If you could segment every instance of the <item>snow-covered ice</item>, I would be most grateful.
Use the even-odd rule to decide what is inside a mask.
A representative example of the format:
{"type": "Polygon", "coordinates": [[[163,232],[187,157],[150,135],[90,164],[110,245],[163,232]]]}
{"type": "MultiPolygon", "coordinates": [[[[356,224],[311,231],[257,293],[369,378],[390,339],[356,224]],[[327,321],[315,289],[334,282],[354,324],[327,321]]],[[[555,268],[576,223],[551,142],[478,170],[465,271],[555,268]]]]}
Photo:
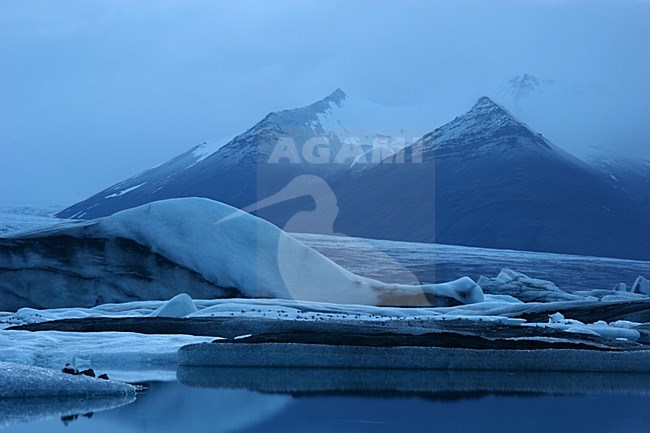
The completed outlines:
{"type": "Polygon", "coordinates": [[[480,277],[478,283],[485,293],[509,295],[525,302],[543,302],[562,301],[581,300],[585,297],[568,293],[558,288],[553,282],[531,278],[519,272],[508,269],[502,269],[498,276],[494,278],[480,277]]]}
{"type": "Polygon", "coordinates": [[[68,363],[80,369],[91,368],[101,372],[107,372],[112,379],[129,381],[134,380],[173,380],[175,376],[176,352],[182,345],[211,341],[215,337],[200,337],[184,335],[151,335],[123,332],[68,332],[46,331],[35,332],[21,331],[0,331],[0,361],[3,361],[58,370],[68,363]]]}
{"type": "Polygon", "coordinates": [[[645,295],[650,296],[650,281],[646,278],[643,276],[639,276],[633,285],[631,291],[633,293],[637,293],[645,295]]]}
{"type": "Polygon", "coordinates": [[[22,423],[40,421],[50,418],[93,413],[112,409],[132,403],[136,398],[134,386],[113,380],[109,381],[85,376],[65,374],[58,370],[48,369],[0,361],[0,428],[22,423]]]}
{"type": "Polygon", "coordinates": [[[189,295],[183,293],[176,296],[167,302],[160,306],[157,310],[152,313],[152,316],[159,317],[170,317],[181,318],[198,311],[193,301],[189,295]]]}
{"type": "Polygon", "coordinates": [[[0,399],[17,398],[64,397],[103,395],[135,396],[135,388],[127,384],[110,380],[104,380],[81,375],[77,376],[63,373],[61,371],[0,361],[0,399]]]}
{"type": "Polygon", "coordinates": [[[572,333],[592,335],[613,339],[622,339],[631,341],[635,341],[639,339],[640,335],[639,331],[630,328],[639,325],[626,321],[616,322],[609,324],[604,321],[598,321],[592,324],[585,324],[579,321],[572,319],[566,319],[560,312],[549,315],[549,320],[547,324],[530,324],[530,326],[547,327],[551,327],[555,329],[560,329],[572,333]]]}
{"type": "MultiPolygon", "coordinates": [[[[187,271],[178,282],[178,292],[184,291],[194,296],[206,297],[205,286],[196,294],[193,287],[181,287],[189,279],[198,276],[214,287],[213,297],[221,297],[235,289],[242,297],[264,297],[351,304],[387,305],[439,306],[482,302],[484,292],[467,276],[448,283],[415,285],[385,283],[351,273],[268,222],[222,203],[200,198],[185,198],[160,201],[124,211],[105,218],[25,232],[7,239],[3,262],[7,268],[2,271],[6,275],[3,290],[9,292],[16,302],[34,292],[43,297],[61,290],[56,285],[49,287],[42,281],[45,277],[67,288],[66,301],[73,305],[83,305],[88,299],[75,299],[74,285],[92,284],[79,292],[90,291],[97,299],[112,300],[150,299],[154,295],[144,281],[148,274],[164,272],[160,269],[146,270],[146,261],[137,265],[121,262],[120,257],[129,247],[120,247],[122,240],[131,241],[187,271]],[[59,263],[56,255],[42,239],[64,236],[75,253],[75,262],[59,263]],[[108,240],[121,241],[102,248],[103,260],[97,263],[95,253],[83,243],[108,240]],[[83,278],[74,277],[74,283],[66,284],[71,274],[93,272],[90,283],[83,278]],[[23,250],[13,253],[12,248],[27,248],[31,239],[39,246],[26,255],[23,250]],[[113,256],[119,265],[120,272],[103,269],[113,256]],[[136,281],[132,275],[137,267],[144,268],[136,281]],[[121,294],[128,299],[114,299],[121,294]],[[67,267],[59,272],[56,267],[67,267]],[[28,267],[30,272],[19,272],[28,267]],[[133,287],[138,282],[142,288],[133,287]],[[136,268],[122,269],[130,265],[136,268]]],[[[44,299],[27,299],[37,305],[43,305],[44,299]]],[[[160,260],[151,259],[151,266],[160,266],[160,260]]]]}

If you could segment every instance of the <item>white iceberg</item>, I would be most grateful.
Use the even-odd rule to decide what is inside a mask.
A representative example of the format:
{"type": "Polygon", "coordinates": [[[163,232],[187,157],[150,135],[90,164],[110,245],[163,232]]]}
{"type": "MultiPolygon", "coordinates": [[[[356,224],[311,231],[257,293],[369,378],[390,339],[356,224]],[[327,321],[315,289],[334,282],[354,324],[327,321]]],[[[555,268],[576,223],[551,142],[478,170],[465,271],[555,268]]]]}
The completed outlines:
{"type": "Polygon", "coordinates": [[[483,276],[479,279],[478,284],[486,294],[497,295],[510,295],[524,302],[544,302],[567,301],[584,300],[584,296],[567,293],[556,286],[553,282],[529,277],[525,274],[505,268],[504,267],[496,278],[488,278],[483,276]]]}
{"type": "Polygon", "coordinates": [[[151,315],[155,317],[160,317],[181,318],[198,311],[194,302],[190,296],[184,293],[183,293],[176,296],[162,305],[155,311],[151,315]]]}
{"type": "Polygon", "coordinates": [[[643,276],[639,276],[636,280],[632,287],[631,293],[637,293],[642,294],[648,296],[650,296],[650,280],[649,280],[643,276]]]}
{"type": "MultiPolygon", "coordinates": [[[[34,302],[38,307],[53,301],[51,293],[59,293],[58,301],[76,305],[143,299],[158,299],[175,295],[181,287],[193,298],[209,298],[235,296],[255,298],[277,298],[336,303],[388,306],[442,306],[483,302],[483,291],[468,276],[449,283],[414,285],[385,283],[353,274],[266,221],[219,202],[200,198],[183,198],[152,203],[96,220],[61,225],[22,233],[0,242],[0,265],[5,283],[1,288],[14,303],[34,302]],[[69,243],[62,246],[60,240],[69,243]]],[[[0,309],[10,309],[1,304],[0,309]]]]}
{"type": "Polygon", "coordinates": [[[561,313],[557,312],[549,316],[549,320],[547,324],[530,324],[528,326],[549,327],[558,329],[572,333],[597,336],[612,339],[620,339],[632,341],[637,341],[641,336],[640,332],[631,328],[640,325],[637,323],[626,321],[619,321],[609,324],[602,320],[597,321],[591,324],[586,324],[574,319],[566,319],[561,313]]]}

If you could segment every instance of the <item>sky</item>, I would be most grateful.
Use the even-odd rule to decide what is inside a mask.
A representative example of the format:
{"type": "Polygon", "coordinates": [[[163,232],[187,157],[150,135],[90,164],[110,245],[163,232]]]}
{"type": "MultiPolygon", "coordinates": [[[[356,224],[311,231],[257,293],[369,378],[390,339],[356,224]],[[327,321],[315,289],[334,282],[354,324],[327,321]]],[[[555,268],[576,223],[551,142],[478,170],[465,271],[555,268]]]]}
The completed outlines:
{"type": "Polygon", "coordinates": [[[203,141],[242,132],[272,111],[306,105],[324,97],[337,88],[375,102],[390,105],[426,104],[445,108],[452,118],[469,109],[478,96],[494,94],[502,82],[524,73],[578,86],[578,103],[544,105],[545,118],[522,119],[576,152],[596,143],[630,156],[650,158],[650,138],[645,128],[650,115],[650,2],[645,0],[572,0],[338,1],[272,0],[266,1],[132,0],[1,0],[0,5],[0,203],[70,205],[154,165],[159,164],[203,141]]]}

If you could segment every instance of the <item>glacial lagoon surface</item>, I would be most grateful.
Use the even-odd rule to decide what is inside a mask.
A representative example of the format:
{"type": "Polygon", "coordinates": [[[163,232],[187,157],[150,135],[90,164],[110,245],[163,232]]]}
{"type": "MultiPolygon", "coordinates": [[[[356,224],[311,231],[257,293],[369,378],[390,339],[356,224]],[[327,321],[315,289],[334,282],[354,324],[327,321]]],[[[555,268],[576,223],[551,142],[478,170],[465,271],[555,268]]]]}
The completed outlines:
{"type": "MultiPolygon", "coordinates": [[[[581,395],[559,393],[555,394],[527,392],[508,393],[476,392],[341,392],[303,391],[291,393],[235,389],[194,387],[175,382],[154,382],[132,403],[115,409],[76,415],[56,416],[43,420],[34,413],[34,420],[23,419],[18,424],[4,418],[2,431],[21,432],[199,432],[375,432],[502,432],[507,431],[530,432],[647,432],[650,428],[649,396],[630,393],[591,392],[581,395]]],[[[29,402],[22,402],[24,409],[28,410],[29,402]]]]}
{"type": "MultiPolygon", "coordinates": [[[[172,365],[159,381],[152,381],[150,372],[134,372],[128,380],[144,384],[146,389],[138,393],[136,399],[99,400],[15,399],[0,400],[0,431],[15,432],[262,432],[479,432],[650,432],[650,375],[501,373],[391,370],[386,371],[314,370],[214,369],[210,371],[174,370],[172,365]]],[[[610,289],[619,282],[632,283],[638,274],[648,274],[649,263],[599,258],[477,249],[473,248],[336,238],[313,235],[300,235],[301,240],[357,273],[385,280],[443,281],[461,273],[477,278],[481,275],[495,276],[503,266],[524,271],[536,277],[550,279],[569,292],[584,289],[610,289]]]]}

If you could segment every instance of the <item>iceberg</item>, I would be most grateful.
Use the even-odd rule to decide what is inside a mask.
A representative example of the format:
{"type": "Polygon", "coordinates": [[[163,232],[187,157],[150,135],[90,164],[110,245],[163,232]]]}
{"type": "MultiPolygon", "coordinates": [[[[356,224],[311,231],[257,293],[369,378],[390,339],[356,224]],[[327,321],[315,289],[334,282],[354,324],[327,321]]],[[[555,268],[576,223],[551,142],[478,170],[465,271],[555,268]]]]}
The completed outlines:
{"type": "Polygon", "coordinates": [[[193,298],[205,299],[231,297],[296,299],[305,301],[386,306],[445,306],[483,302],[483,291],[474,281],[466,277],[448,283],[415,285],[386,283],[353,274],[268,222],[225,204],[202,198],[183,198],[156,202],[95,220],[75,222],[20,233],[0,240],[0,310],[14,310],[26,306],[44,308],[71,306],[90,306],[102,303],[157,299],[168,299],[184,291],[193,298]]]}
{"type": "Polygon", "coordinates": [[[650,296],[650,280],[649,280],[643,276],[639,276],[633,285],[631,292],[633,293],[637,293],[645,295],[650,296]]]}
{"type": "Polygon", "coordinates": [[[198,311],[194,302],[190,296],[184,293],[183,293],[176,296],[162,305],[150,315],[154,317],[166,317],[181,318],[198,311]]]}
{"type": "Polygon", "coordinates": [[[504,268],[496,278],[481,277],[478,282],[486,294],[503,295],[510,295],[524,302],[546,302],[583,300],[584,296],[567,293],[556,286],[553,282],[532,278],[519,272],[504,268]]]}

